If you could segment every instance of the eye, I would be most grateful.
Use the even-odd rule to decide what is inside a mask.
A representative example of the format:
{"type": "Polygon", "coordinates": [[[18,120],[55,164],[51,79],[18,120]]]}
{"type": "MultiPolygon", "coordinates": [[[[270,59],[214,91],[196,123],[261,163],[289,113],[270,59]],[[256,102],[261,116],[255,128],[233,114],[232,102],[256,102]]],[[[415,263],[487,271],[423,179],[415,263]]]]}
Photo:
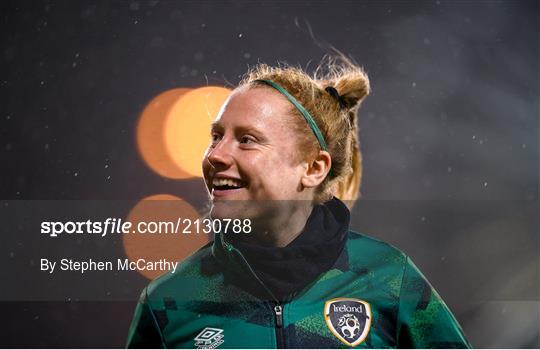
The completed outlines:
{"type": "Polygon", "coordinates": [[[247,135],[241,136],[240,143],[245,144],[251,144],[256,142],[255,138],[252,138],[254,137],[247,135]]]}
{"type": "Polygon", "coordinates": [[[219,142],[222,138],[222,135],[216,132],[212,132],[211,135],[211,147],[215,147],[219,142]]]}

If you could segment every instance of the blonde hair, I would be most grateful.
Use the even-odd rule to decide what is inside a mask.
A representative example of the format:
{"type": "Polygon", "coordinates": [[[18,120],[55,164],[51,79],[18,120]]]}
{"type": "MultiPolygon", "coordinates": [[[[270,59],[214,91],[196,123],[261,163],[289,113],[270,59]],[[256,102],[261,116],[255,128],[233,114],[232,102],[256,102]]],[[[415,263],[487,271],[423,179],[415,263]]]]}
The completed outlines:
{"type": "MultiPolygon", "coordinates": [[[[333,195],[348,202],[351,208],[359,194],[362,172],[362,157],[359,149],[357,113],[359,105],[370,92],[369,79],[363,69],[354,63],[342,53],[336,56],[325,56],[311,77],[302,68],[281,64],[275,67],[260,63],[248,71],[240,82],[239,87],[249,86],[258,87],[262,84],[254,81],[259,79],[270,80],[278,84],[290,93],[312,116],[325,138],[332,161],[331,172],[317,188],[315,196],[315,202],[320,203],[330,199],[333,195]],[[329,86],[334,87],[340,96],[342,103],[325,90],[329,86]]],[[[299,136],[298,141],[299,156],[303,159],[308,159],[317,155],[320,150],[320,146],[305,120],[297,109],[291,104],[290,113],[299,117],[294,119],[292,126],[299,136]]]]}

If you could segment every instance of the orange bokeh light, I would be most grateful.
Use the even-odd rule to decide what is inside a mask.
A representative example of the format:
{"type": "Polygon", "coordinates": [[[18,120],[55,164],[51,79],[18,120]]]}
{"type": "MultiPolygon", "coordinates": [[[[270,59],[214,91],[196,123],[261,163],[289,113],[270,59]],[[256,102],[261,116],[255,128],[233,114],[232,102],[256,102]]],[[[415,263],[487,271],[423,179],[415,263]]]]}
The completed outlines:
{"type": "Polygon", "coordinates": [[[202,176],[201,165],[202,159],[209,142],[210,126],[230,93],[230,89],[209,86],[195,89],[178,88],[163,92],[150,101],[142,113],[137,126],[137,145],[142,157],[149,167],[160,175],[169,178],[178,179],[202,176]]]}
{"type": "Polygon", "coordinates": [[[141,114],[137,127],[137,143],[140,154],[148,166],[160,175],[169,178],[178,179],[191,177],[191,175],[182,170],[174,161],[167,150],[165,142],[165,123],[172,107],[183,95],[191,90],[186,88],[178,88],[163,92],[149,102],[141,114]]]}
{"type": "Polygon", "coordinates": [[[165,143],[169,155],[177,166],[193,176],[202,177],[201,163],[205,151],[208,146],[210,139],[210,127],[217,114],[229,95],[231,90],[225,88],[208,86],[192,90],[181,97],[171,108],[165,124],[165,143]]]}
{"type": "MultiPolygon", "coordinates": [[[[141,233],[137,231],[139,222],[144,222],[146,226],[151,222],[171,222],[175,225],[179,218],[189,220],[193,223],[199,218],[199,214],[190,204],[178,197],[166,194],[159,194],[144,198],[136,204],[127,216],[126,221],[130,221],[135,232],[123,234],[123,243],[125,254],[130,261],[136,261],[141,258],[147,261],[158,261],[163,258],[170,262],[182,261],[192,253],[210,241],[209,235],[196,232],[195,225],[188,226],[187,222],[181,222],[179,226],[179,233],[141,233]],[[191,233],[183,233],[182,231],[187,228],[191,229],[191,233]]],[[[147,278],[152,279],[164,273],[164,271],[136,270],[147,278]]]]}

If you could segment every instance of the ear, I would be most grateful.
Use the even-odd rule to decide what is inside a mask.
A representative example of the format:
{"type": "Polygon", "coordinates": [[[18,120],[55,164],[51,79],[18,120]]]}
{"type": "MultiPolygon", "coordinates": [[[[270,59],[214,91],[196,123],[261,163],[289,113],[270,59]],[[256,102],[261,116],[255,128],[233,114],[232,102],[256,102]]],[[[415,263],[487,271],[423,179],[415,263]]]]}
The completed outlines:
{"type": "Polygon", "coordinates": [[[319,151],[319,153],[315,159],[308,163],[304,173],[301,179],[301,183],[304,188],[313,188],[321,184],[326,177],[329,172],[331,168],[332,162],[330,154],[326,151],[319,151]]]}

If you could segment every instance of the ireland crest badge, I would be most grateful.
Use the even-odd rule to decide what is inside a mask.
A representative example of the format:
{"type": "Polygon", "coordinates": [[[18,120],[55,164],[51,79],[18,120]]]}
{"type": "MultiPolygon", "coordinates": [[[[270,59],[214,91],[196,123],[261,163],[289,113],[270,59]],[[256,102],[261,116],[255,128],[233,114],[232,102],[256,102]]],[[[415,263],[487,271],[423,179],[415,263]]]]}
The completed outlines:
{"type": "Polygon", "coordinates": [[[324,309],[325,322],[333,334],[345,344],[352,347],[356,346],[364,341],[368,334],[370,329],[372,319],[371,306],[365,301],[352,298],[337,298],[326,301],[324,309]]]}

